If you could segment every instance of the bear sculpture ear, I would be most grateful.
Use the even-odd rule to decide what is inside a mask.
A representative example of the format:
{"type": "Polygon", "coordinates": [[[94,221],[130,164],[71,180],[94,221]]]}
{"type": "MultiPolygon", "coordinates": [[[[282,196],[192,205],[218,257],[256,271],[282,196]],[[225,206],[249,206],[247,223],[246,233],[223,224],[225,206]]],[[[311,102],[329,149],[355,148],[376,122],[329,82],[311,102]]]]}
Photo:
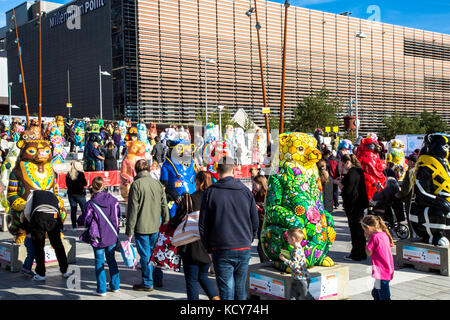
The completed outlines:
{"type": "Polygon", "coordinates": [[[287,144],[288,134],[284,133],[279,136],[279,140],[280,146],[285,146],[287,144]]]}
{"type": "Polygon", "coordinates": [[[20,140],[16,142],[18,143],[16,144],[19,149],[21,149],[25,146],[25,142],[24,140],[20,140]]]}

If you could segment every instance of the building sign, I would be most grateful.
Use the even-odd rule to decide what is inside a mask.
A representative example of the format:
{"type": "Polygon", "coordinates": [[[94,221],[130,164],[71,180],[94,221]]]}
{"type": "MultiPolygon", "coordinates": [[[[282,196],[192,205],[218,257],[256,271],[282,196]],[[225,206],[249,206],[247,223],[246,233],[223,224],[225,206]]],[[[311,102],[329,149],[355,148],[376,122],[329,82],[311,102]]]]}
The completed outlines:
{"type": "Polygon", "coordinates": [[[68,7],[66,12],[59,11],[53,14],[50,18],[50,28],[54,27],[67,22],[68,20],[72,20],[78,17],[95,10],[105,6],[104,0],[89,0],[91,1],[86,1],[80,5],[70,6],[68,7]],[[75,7],[75,10],[72,9],[75,7]]]}

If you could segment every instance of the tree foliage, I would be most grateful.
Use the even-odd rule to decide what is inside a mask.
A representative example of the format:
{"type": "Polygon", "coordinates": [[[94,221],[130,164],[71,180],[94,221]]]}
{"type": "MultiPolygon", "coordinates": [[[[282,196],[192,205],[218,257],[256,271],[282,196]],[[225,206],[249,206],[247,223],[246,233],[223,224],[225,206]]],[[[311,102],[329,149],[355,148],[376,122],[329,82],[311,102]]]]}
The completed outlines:
{"type": "Polygon", "coordinates": [[[387,140],[394,139],[396,135],[411,134],[427,134],[439,132],[444,132],[448,130],[448,126],[447,124],[436,111],[431,112],[423,111],[420,115],[412,116],[405,114],[396,113],[389,117],[383,119],[384,127],[381,131],[381,133],[387,140]]]}
{"type": "Polygon", "coordinates": [[[442,133],[448,130],[448,125],[436,111],[435,110],[431,113],[427,112],[428,111],[423,111],[420,115],[420,124],[422,128],[424,128],[426,134],[437,133],[442,133]]]}
{"type": "Polygon", "coordinates": [[[342,111],[342,102],[336,98],[331,98],[328,90],[323,87],[320,91],[310,96],[305,97],[301,103],[294,109],[294,118],[291,122],[287,124],[286,128],[291,131],[296,131],[300,132],[313,133],[318,128],[323,128],[327,126],[334,126],[339,125],[339,121],[336,115],[342,111]]]}

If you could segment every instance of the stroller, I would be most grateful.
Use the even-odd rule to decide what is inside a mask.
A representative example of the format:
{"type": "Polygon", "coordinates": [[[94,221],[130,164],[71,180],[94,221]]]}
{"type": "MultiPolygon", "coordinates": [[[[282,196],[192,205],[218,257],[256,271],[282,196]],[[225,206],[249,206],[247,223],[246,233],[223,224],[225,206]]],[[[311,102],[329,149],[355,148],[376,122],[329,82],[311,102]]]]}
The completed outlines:
{"type": "Polygon", "coordinates": [[[380,187],[373,197],[369,204],[368,213],[381,217],[392,234],[396,234],[399,239],[404,240],[409,238],[410,232],[409,226],[406,222],[406,216],[403,202],[395,197],[395,194],[399,192],[399,185],[397,180],[392,177],[388,177],[386,181],[386,187],[383,189],[380,187]]]}

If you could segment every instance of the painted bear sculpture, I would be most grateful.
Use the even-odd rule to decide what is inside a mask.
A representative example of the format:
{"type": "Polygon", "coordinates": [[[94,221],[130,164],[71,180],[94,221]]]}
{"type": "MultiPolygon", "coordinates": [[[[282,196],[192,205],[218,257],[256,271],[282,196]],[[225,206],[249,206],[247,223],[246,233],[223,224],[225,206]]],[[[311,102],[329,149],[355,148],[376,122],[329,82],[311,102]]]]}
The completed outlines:
{"type": "Polygon", "coordinates": [[[316,163],[321,159],[321,155],[317,147],[317,141],[312,137],[303,133],[286,133],[279,136],[280,149],[279,156],[279,167],[269,179],[269,187],[266,202],[266,215],[261,235],[262,247],[267,256],[274,261],[276,268],[282,271],[288,271],[287,267],[279,260],[279,255],[283,250],[292,251],[286,237],[286,231],[295,227],[303,230],[304,238],[302,242],[307,261],[307,267],[316,266],[334,266],[334,261],[327,254],[336,236],[333,218],[324,208],[323,203],[322,188],[316,163]]]}
{"type": "Polygon", "coordinates": [[[448,246],[450,237],[450,172],[449,161],[450,135],[440,134],[432,134],[426,136],[424,140],[424,146],[421,151],[416,167],[416,172],[414,190],[414,198],[412,202],[410,213],[410,218],[411,224],[416,234],[425,242],[435,245],[440,245],[448,246]]]}
{"type": "Polygon", "coordinates": [[[377,140],[370,138],[362,138],[356,153],[356,157],[360,162],[363,170],[365,174],[365,179],[366,189],[369,202],[373,197],[373,195],[381,188],[382,190],[385,186],[386,178],[383,172],[384,168],[383,162],[380,158],[379,153],[381,148],[377,140]]]}
{"type": "Polygon", "coordinates": [[[396,175],[398,181],[403,181],[405,175],[408,168],[403,150],[405,146],[399,139],[394,139],[390,141],[386,158],[386,163],[393,163],[393,169],[396,175]]]}
{"type": "Polygon", "coordinates": [[[125,201],[128,201],[128,193],[136,173],[135,169],[135,165],[138,160],[145,159],[145,155],[146,147],[143,141],[133,140],[135,141],[127,141],[127,153],[125,158],[122,163],[120,176],[121,180],[119,189],[122,196],[125,201]]]}
{"type": "Polygon", "coordinates": [[[207,171],[211,174],[213,179],[213,184],[219,180],[217,169],[218,164],[222,161],[223,158],[231,154],[227,142],[224,140],[214,140],[207,144],[206,144],[203,150],[203,161],[207,168],[207,171]]]}
{"type": "MultiPolygon", "coordinates": [[[[57,195],[58,191],[55,174],[52,163],[52,151],[50,142],[45,140],[19,140],[16,145],[21,150],[15,166],[9,177],[7,201],[10,208],[7,218],[7,226],[9,231],[14,237],[16,243],[23,243],[25,239],[25,231],[21,228],[20,217],[25,207],[28,196],[32,190],[44,190],[51,191],[57,195]]],[[[59,201],[61,213],[61,217],[64,223],[66,217],[66,213],[63,200],[57,196],[59,201]]]]}
{"type": "Polygon", "coordinates": [[[177,207],[175,201],[184,194],[187,193],[191,194],[195,192],[195,170],[193,160],[193,154],[195,153],[196,149],[195,145],[190,143],[190,141],[181,139],[168,141],[169,151],[161,168],[160,182],[164,185],[169,205],[169,213],[171,218],[175,215],[177,207]]]}

